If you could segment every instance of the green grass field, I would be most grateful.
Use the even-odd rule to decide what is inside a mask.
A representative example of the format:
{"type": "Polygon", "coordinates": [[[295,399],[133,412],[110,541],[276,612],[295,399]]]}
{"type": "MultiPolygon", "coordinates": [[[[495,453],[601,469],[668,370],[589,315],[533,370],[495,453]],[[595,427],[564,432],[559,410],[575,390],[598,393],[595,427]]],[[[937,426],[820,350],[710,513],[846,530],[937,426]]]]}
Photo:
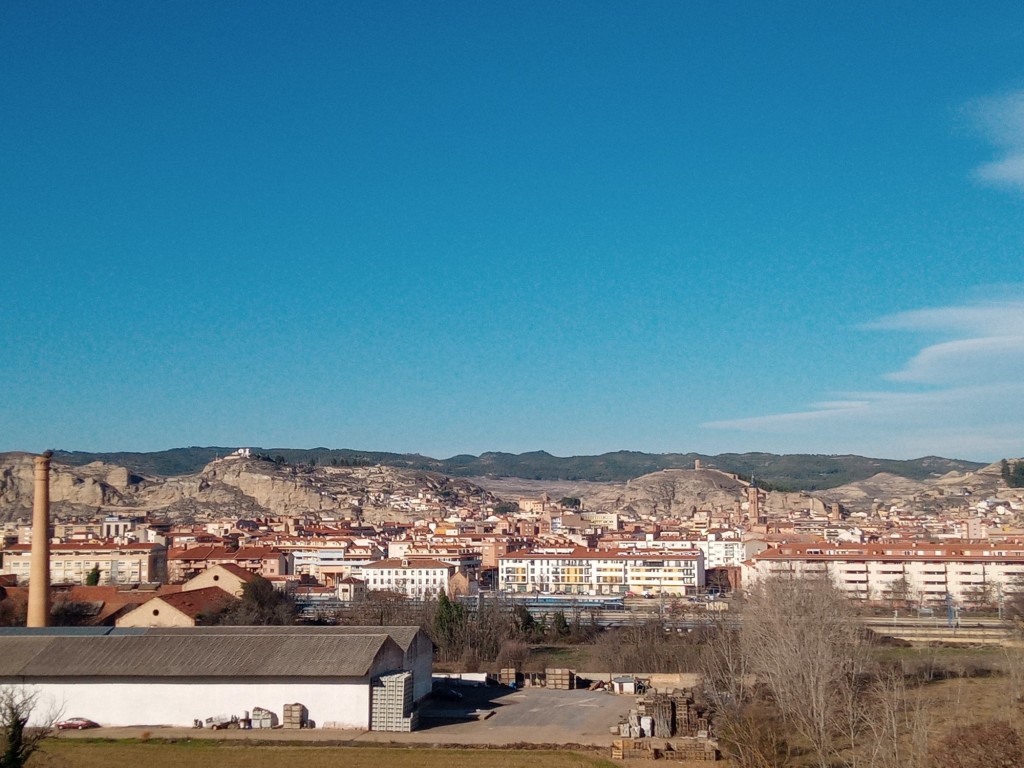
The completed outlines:
{"type": "Polygon", "coordinates": [[[49,741],[30,761],[29,768],[109,768],[113,766],[144,766],[148,768],[279,768],[290,765],[300,765],[304,768],[382,768],[529,768],[541,764],[548,768],[617,768],[616,764],[604,759],[568,751],[464,749],[405,748],[298,746],[258,746],[199,740],[175,742],[116,742],[71,739],[49,741]]]}

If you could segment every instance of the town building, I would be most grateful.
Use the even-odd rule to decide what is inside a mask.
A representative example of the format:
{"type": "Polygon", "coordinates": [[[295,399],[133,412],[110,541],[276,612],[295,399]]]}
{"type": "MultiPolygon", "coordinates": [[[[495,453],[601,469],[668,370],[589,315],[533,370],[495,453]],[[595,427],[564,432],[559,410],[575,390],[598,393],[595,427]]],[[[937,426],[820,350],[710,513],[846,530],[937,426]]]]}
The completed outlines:
{"type": "Polygon", "coordinates": [[[188,547],[170,549],[167,553],[167,569],[168,579],[172,582],[183,582],[216,565],[233,564],[258,575],[268,578],[288,575],[289,571],[289,556],[275,548],[263,546],[240,547],[236,549],[215,545],[197,545],[188,547]]]}
{"type": "Polygon", "coordinates": [[[205,620],[211,620],[237,599],[220,587],[204,587],[162,596],[155,596],[117,619],[115,623],[117,627],[191,627],[198,626],[205,620]]]}
{"type": "Polygon", "coordinates": [[[515,592],[548,592],[572,594],[658,594],[683,595],[695,593],[705,585],[704,556],[700,550],[653,550],[641,553],[594,550],[581,548],[562,548],[554,551],[517,552],[499,559],[499,590],[515,592]]]}
{"type": "Polygon", "coordinates": [[[960,605],[978,607],[996,605],[1004,594],[1024,589],[1024,545],[1007,543],[945,542],[904,540],[879,543],[856,544],[820,542],[793,544],[778,544],[756,555],[747,563],[744,579],[748,584],[773,575],[815,576],[828,577],[849,596],[865,601],[906,603],[923,606],[944,603],[949,595],[951,600],[960,605]]]}
{"type": "Polygon", "coordinates": [[[243,597],[245,585],[253,582],[259,575],[232,562],[212,566],[202,571],[182,585],[182,591],[198,590],[207,587],[217,587],[236,597],[243,597]]]}
{"type": "Polygon", "coordinates": [[[602,538],[597,545],[599,549],[642,552],[650,550],[677,551],[700,550],[704,555],[705,568],[739,567],[753,555],[767,548],[767,544],[761,539],[742,540],[737,532],[730,531],[726,533],[712,533],[700,538],[684,538],[673,536],[647,534],[642,537],[607,536],[602,538]]]}
{"type": "MultiPolygon", "coordinates": [[[[83,542],[50,543],[50,579],[52,584],[86,584],[89,573],[99,568],[99,584],[125,584],[162,582],[167,580],[167,549],[161,545],[148,543],[117,544],[112,542],[83,542]]],[[[31,544],[14,544],[2,550],[3,573],[15,576],[19,584],[28,583],[30,574],[32,557],[31,544]]]]}
{"type": "Polygon", "coordinates": [[[367,591],[388,591],[419,600],[435,598],[442,593],[448,594],[448,581],[456,572],[455,567],[447,563],[428,558],[420,559],[389,559],[367,564],[361,568],[358,577],[365,581],[367,591]]]}

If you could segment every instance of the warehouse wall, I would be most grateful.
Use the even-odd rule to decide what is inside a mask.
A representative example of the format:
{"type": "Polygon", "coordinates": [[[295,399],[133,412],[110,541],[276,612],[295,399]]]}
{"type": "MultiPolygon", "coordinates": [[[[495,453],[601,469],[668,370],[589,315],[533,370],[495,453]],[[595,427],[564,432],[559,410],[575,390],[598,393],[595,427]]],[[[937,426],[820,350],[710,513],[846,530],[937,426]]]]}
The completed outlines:
{"type": "MultiPolygon", "coordinates": [[[[303,703],[308,709],[310,718],[320,726],[328,722],[337,723],[339,727],[369,729],[370,698],[369,677],[308,680],[299,678],[258,681],[169,678],[135,679],[99,678],[51,679],[44,683],[25,684],[25,688],[38,693],[39,697],[34,716],[38,720],[57,707],[65,718],[74,716],[89,718],[103,725],[117,726],[140,725],[154,726],[159,725],[191,726],[193,720],[219,715],[241,715],[257,706],[273,711],[281,718],[285,703],[303,703]]],[[[2,681],[6,684],[21,685],[19,681],[2,681]]]]}
{"type": "Polygon", "coordinates": [[[405,660],[405,669],[413,671],[414,687],[414,700],[419,701],[432,692],[433,655],[433,643],[421,632],[417,639],[410,647],[405,660]]]}

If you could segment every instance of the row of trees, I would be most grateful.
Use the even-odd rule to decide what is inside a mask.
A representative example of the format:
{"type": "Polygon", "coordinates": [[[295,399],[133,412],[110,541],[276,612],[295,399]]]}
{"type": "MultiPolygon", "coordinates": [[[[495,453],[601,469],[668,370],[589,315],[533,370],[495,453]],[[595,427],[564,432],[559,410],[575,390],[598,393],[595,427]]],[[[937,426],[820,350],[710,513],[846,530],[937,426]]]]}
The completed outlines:
{"type": "Polygon", "coordinates": [[[372,593],[364,600],[346,607],[336,614],[320,617],[324,622],[371,626],[390,625],[420,625],[434,641],[437,661],[458,666],[466,671],[475,671],[482,664],[501,666],[520,666],[528,660],[530,645],[557,643],[583,643],[592,641],[599,631],[590,611],[556,611],[547,618],[535,618],[526,608],[508,601],[486,600],[473,611],[441,594],[436,600],[410,601],[399,595],[387,593],[372,593]]]}
{"type": "Polygon", "coordinates": [[[871,768],[936,768],[948,766],[1014,766],[1024,764],[1024,749],[1013,726],[1004,721],[988,721],[963,731],[955,729],[937,742],[934,722],[924,706],[920,682],[899,664],[881,664],[873,648],[873,636],[859,624],[849,601],[829,580],[779,578],[761,582],[750,591],[739,624],[710,626],[703,639],[700,658],[705,692],[719,736],[738,768],[773,768],[809,762],[821,768],[844,766],[871,768]],[[990,743],[989,737],[998,733],[1006,738],[990,743]]]}
{"type": "Polygon", "coordinates": [[[498,662],[498,666],[521,666],[527,659],[530,644],[549,642],[587,642],[598,632],[592,618],[578,611],[568,616],[561,610],[555,611],[549,620],[535,618],[524,606],[487,601],[474,611],[470,611],[442,593],[435,604],[427,604],[426,609],[433,614],[423,625],[435,644],[438,659],[443,662],[459,662],[464,666],[477,666],[482,662],[498,662]]]}

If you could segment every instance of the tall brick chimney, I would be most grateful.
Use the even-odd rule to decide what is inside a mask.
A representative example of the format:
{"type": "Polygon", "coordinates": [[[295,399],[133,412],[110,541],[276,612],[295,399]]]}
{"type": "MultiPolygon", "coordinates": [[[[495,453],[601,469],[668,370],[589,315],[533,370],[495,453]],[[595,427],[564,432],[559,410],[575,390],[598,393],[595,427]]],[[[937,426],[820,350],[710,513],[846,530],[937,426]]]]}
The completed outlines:
{"type": "Polygon", "coordinates": [[[49,477],[52,452],[48,451],[34,459],[34,491],[31,560],[27,622],[27,627],[45,627],[49,624],[50,608],[49,495],[49,477]]]}

